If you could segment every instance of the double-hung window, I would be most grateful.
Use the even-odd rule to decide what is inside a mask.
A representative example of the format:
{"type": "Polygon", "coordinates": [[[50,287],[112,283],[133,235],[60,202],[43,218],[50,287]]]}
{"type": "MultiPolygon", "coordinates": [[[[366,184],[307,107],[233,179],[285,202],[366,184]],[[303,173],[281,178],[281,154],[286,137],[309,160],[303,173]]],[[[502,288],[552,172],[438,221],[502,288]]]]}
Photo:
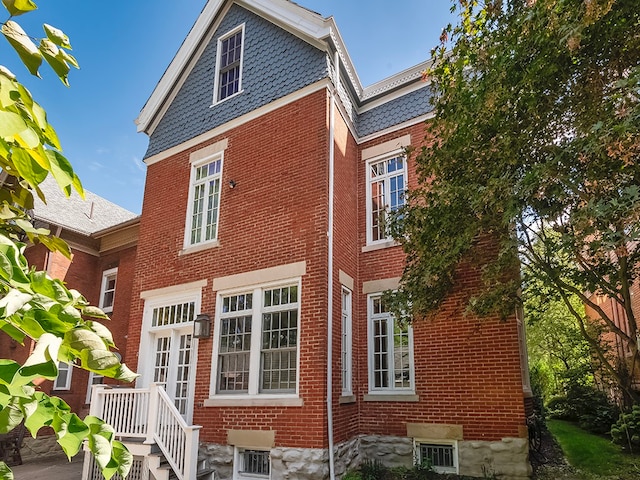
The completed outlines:
{"type": "Polygon", "coordinates": [[[106,313],[112,312],[114,303],[116,285],[117,275],[117,267],[112,269],[106,270],[103,273],[101,288],[100,301],[99,307],[106,313]]]}
{"type": "Polygon", "coordinates": [[[393,156],[375,159],[367,163],[367,244],[373,244],[390,240],[390,235],[388,221],[388,214],[402,207],[405,203],[405,196],[407,176],[406,171],[406,160],[401,152],[396,152],[393,156]]]}
{"type": "Polygon", "coordinates": [[[297,390],[298,372],[299,304],[299,284],[294,284],[262,287],[231,294],[224,294],[219,296],[218,320],[216,324],[215,340],[217,345],[216,394],[223,395],[295,394],[297,390]]]}
{"type": "Polygon", "coordinates": [[[242,90],[242,71],[244,40],[244,24],[219,38],[218,43],[218,53],[216,67],[215,93],[214,102],[219,102],[238,93],[242,90]]]}
{"type": "Polygon", "coordinates": [[[72,372],[72,367],[70,364],[63,362],[58,362],[58,375],[54,381],[53,390],[70,390],[71,386],[72,372]]]}
{"type": "Polygon", "coordinates": [[[185,246],[192,246],[215,241],[218,234],[218,230],[222,168],[223,159],[221,153],[192,165],[190,193],[190,201],[188,212],[185,240],[185,246]]]}
{"type": "Polygon", "coordinates": [[[412,393],[414,389],[413,348],[412,328],[404,322],[399,322],[391,312],[389,312],[380,295],[371,295],[369,299],[368,311],[369,321],[368,329],[369,333],[369,390],[373,393],[412,393]]]}
{"type": "Polygon", "coordinates": [[[342,291],[341,312],[342,310],[341,321],[341,362],[342,384],[342,395],[347,396],[352,394],[352,292],[348,289],[343,287],[342,291]]]}

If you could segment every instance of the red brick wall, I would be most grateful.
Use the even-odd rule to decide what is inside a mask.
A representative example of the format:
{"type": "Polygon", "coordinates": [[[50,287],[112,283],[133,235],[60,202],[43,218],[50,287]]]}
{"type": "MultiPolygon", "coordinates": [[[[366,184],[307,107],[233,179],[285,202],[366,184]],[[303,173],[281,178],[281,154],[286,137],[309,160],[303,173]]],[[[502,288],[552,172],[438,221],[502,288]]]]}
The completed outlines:
{"type": "MultiPolygon", "coordinates": [[[[360,432],[365,434],[406,435],[406,423],[441,423],[463,425],[465,440],[497,440],[503,437],[518,436],[525,419],[517,330],[515,315],[504,323],[497,318],[478,318],[464,313],[466,299],[479,284],[479,271],[470,265],[462,265],[458,271],[455,289],[434,318],[416,322],[413,326],[416,393],[420,399],[418,403],[393,402],[362,402],[362,394],[368,392],[367,349],[367,296],[360,294],[358,298],[358,329],[353,333],[360,343],[357,351],[358,361],[360,432]]],[[[399,246],[360,253],[359,294],[363,282],[401,276],[404,256],[399,246]]],[[[366,245],[366,222],[364,217],[366,196],[366,161],[359,161],[358,176],[360,247],[366,245]]],[[[366,148],[386,142],[410,133],[413,145],[417,147],[424,137],[424,124],[418,125],[383,136],[360,146],[366,148]]],[[[409,188],[416,185],[415,165],[409,160],[409,188]]]]}
{"type": "MultiPolygon", "coordinates": [[[[615,302],[610,297],[593,295],[591,298],[620,329],[628,335],[630,331],[628,320],[623,308],[615,302]]],[[[631,370],[632,359],[631,351],[627,343],[623,341],[621,337],[613,333],[607,328],[602,337],[602,342],[608,342],[611,346],[610,354],[615,355],[620,359],[624,359],[631,370]]],[[[631,287],[631,307],[635,315],[636,319],[640,318],[640,282],[636,282],[631,287]]],[[[585,314],[594,321],[598,323],[602,322],[598,313],[588,305],[585,305],[585,314]]],[[[640,367],[636,365],[634,372],[631,372],[635,388],[640,388],[640,367]]]]}
{"type": "MultiPolygon", "coordinates": [[[[214,278],[306,260],[308,269],[302,284],[300,393],[304,407],[202,407],[209,394],[213,339],[199,340],[194,423],[202,425],[201,440],[225,444],[227,429],[255,429],[276,430],[276,445],[315,448],[326,448],[326,322],[328,130],[327,92],[318,92],[236,128],[223,135],[149,166],[133,285],[127,363],[136,366],[144,306],[140,292],[206,279],[209,284],[203,289],[202,312],[215,313],[215,293],[211,287],[214,278]],[[181,256],[189,191],[190,153],[225,138],[229,141],[224,156],[218,246],[181,256]],[[237,183],[234,189],[227,188],[231,179],[237,183]]],[[[414,324],[416,387],[420,403],[362,401],[368,389],[367,330],[367,296],[362,293],[363,282],[401,276],[404,256],[399,246],[368,252],[360,251],[366,242],[365,165],[360,156],[361,150],[411,133],[414,143],[424,139],[424,125],[419,124],[358,146],[340,115],[336,116],[335,153],[335,200],[333,320],[333,379],[334,441],[341,442],[359,434],[406,435],[406,422],[462,424],[466,439],[491,440],[518,435],[525,420],[515,317],[505,322],[464,315],[464,301],[478,283],[478,272],[468,264],[459,270],[459,285],[435,318],[414,324]],[[340,296],[339,269],[355,279],[353,297],[354,403],[340,404],[340,296]]],[[[409,185],[416,184],[415,174],[410,170],[409,185]]]]}
{"type": "Polygon", "coordinates": [[[199,341],[194,423],[202,425],[201,440],[226,444],[227,429],[276,429],[276,444],[319,448],[325,445],[324,399],[326,342],[327,179],[328,171],[327,93],[320,91],[236,128],[221,137],[170,157],[148,167],[133,291],[133,303],[128,342],[128,363],[135,366],[144,306],[139,292],[205,279],[210,283],[203,289],[202,312],[215,313],[215,294],[211,287],[214,278],[307,260],[307,274],[303,277],[301,305],[300,395],[304,402],[304,407],[273,408],[225,407],[201,407],[203,401],[209,397],[212,339],[199,341]],[[224,157],[219,228],[219,246],[195,253],[179,255],[183,243],[190,174],[189,154],[223,138],[229,139],[224,157]],[[237,183],[234,189],[227,187],[231,179],[237,183]]]}
{"type": "MultiPolygon", "coordinates": [[[[338,110],[335,117],[335,149],[334,214],[333,327],[333,371],[332,380],[333,384],[334,440],[337,443],[348,440],[358,434],[358,403],[339,403],[342,387],[341,362],[341,286],[339,280],[339,271],[342,270],[354,280],[354,288],[352,294],[352,323],[354,330],[357,325],[357,320],[362,315],[358,308],[359,275],[358,264],[360,246],[358,239],[359,231],[358,226],[364,218],[363,213],[359,211],[357,186],[358,182],[358,146],[338,110]]],[[[358,391],[360,369],[357,364],[358,356],[353,356],[352,377],[353,392],[356,397],[362,393],[358,391]]],[[[354,335],[352,348],[355,352],[360,346],[354,335]]]]}
{"type": "MultiPolygon", "coordinates": [[[[93,305],[98,305],[103,271],[118,266],[118,275],[116,293],[111,320],[104,322],[112,333],[116,344],[121,350],[121,355],[126,346],[126,337],[128,329],[128,316],[131,300],[131,290],[136,249],[133,247],[101,257],[83,252],[77,248],[72,248],[73,257],[71,261],[59,253],[51,253],[40,244],[28,249],[25,254],[30,264],[39,269],[48,268],[49,275],[64,281],[68,288],[77,290],[93,305]]],[[[73,368],[71,390],[52,390],[53,382],[48,381],[41,383],[40,388],[45,392],[60,397],[68,403],[74,412],[82,416],[87,413],[86,395],[89,376],[89,372],[79,368],[73,368]]],[[[4,350],[6,344],[11,357],[23,363],[33,346],[30,341],[23,347],[7,340],[4,336],[0,336],[0,349],[4,350]]],[[[113,383],[109,378],[106,382],[113,383]]]]}

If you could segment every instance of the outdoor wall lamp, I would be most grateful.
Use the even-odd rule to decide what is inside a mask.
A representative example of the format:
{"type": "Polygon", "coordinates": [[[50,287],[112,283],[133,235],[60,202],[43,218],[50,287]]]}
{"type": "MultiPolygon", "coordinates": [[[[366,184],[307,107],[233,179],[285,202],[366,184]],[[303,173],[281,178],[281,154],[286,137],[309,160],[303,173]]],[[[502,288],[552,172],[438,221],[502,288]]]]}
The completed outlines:
{"type": "Polygon", "coordinates": [[[210,317],[206,314],[198,314],[195,319],[194,322],[193,337],[200,339],[209,338],[211,334],[211,321],[210,317]]]}
{"type": "Polygon", "coordinates": [[[234,180],[230,180],[229,183],[229,187],[230,189],[234,189],[236,186],[236,182],[234,180]]]}

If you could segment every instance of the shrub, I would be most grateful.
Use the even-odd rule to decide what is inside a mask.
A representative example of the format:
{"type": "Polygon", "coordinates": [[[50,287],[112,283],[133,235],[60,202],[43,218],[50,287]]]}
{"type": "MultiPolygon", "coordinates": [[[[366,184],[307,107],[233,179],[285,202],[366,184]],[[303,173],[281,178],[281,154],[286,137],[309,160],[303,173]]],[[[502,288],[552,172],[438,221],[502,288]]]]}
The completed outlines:
{"type": "Polygon", "coordinates": [[[629,413],[621,413],[616,423],[611,428],[610,432],[614,442],[633,452],[637,452],[640,451],[640,404],[635,404],[629,413]]]}
{"type": "Polygon", "coordinates": [[[591,386],[576,384],[570,385],[565,396],[555,397],[548,402],[547,406],[547,410],[550,417],[574,422],[578,423],[581,428],[596,434],[606,434],[618,417],[619,413],[619,409],[614,405],[604,393],[591,386]]]}

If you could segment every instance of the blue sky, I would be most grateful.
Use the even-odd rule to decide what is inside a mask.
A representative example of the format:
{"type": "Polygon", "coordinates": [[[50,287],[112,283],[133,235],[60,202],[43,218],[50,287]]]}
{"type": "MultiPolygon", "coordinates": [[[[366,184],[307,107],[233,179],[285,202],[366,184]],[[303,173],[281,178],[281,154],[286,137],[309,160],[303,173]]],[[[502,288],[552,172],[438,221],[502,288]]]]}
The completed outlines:
{"type": "MultiPolygon", "coordinates": [[[[80,0],[35,0],[38,10],[17,19],[30,36],[43,37],[41,25],[47,23],[63,30],[69,37],[81,69],[70,73],[71,88],[64,87],[46,65],[41,70],[42,79],[32,78],[5,42],[0,40],[0,63],[8,67],[30,90],[36,100],[47,110],[50,122],[58,132],[65,154],[74,166],[85,188],[136,213],[141,213],[146,168],[142,160],[148,144],[147,136],[137,132],[134,121],[201,11],[207,0],[120,0],[102,1],[80,0]]],[[[436,45],[442,28],[453,19],[449,12],[450,0],[298,0],[299,4],[326,16],[334,16],[361,81],[366,86],[426,60],[432,47],[436,45]]]]}

